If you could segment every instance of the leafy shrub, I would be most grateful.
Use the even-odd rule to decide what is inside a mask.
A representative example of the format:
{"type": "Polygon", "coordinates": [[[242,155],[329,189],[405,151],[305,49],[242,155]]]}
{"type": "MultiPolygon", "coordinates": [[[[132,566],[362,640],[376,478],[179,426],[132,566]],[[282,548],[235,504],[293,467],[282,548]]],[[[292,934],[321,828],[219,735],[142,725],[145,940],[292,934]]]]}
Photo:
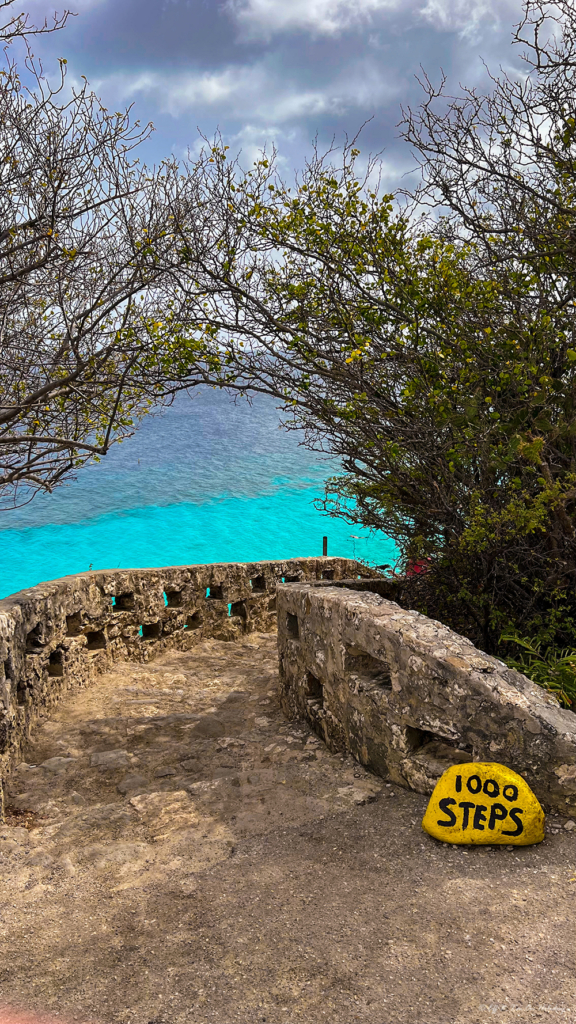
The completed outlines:
{"type": "Polygon", "coordinates": [[[506,662],[509,666],[518,670],[548,691],[553,693],[565,707],[571,708],[576,700],[576,649],[559,650],[552,647],[545,648],[543,644],[531,638],[508,635],[501,637],[502,641],[514,643],[522,649],[516,658],[506,658],[506,662]]]}

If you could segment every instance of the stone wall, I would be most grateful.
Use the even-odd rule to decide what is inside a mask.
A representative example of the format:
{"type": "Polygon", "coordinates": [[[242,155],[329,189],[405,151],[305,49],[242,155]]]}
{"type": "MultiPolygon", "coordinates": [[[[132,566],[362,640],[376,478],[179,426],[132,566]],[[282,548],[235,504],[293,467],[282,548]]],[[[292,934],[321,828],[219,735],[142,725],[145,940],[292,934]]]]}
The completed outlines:
{"type": "Polygon", "coordinates": [[[443,771],[452,764],[470,761],[502,762],[522,774],[546,808],[572,813],[576,806],[576,714],[560,707],[554,697],[495,658],[486,655],[445,626],[373,592],[354,592],[357,586],[388,593],[386,582],[360,584],[352,580],[333,585],[296,584],[278,587],[278,634],[282,704],[287,715],[305,717],[333,751],[348,751],[364,765],[391,781],[428,794],[443,771]]]}
{"type": "Polygon", "coordinates": [[[231,641],[249,631],[272,631],[276,625],[276,584],[283,581],[336,580],[345,575],[375,575],[355,561],[336,558],[313,558],[287,561],[201,565],[155,569],[105,571],[71,576],[22,591],[0,602],[0,781],[20,756],[21,746],[36,718],[47,714],[64,690],[85,685],[117,659],[147,661],[166,648],[189,649],[207,636],[231,641]]]}

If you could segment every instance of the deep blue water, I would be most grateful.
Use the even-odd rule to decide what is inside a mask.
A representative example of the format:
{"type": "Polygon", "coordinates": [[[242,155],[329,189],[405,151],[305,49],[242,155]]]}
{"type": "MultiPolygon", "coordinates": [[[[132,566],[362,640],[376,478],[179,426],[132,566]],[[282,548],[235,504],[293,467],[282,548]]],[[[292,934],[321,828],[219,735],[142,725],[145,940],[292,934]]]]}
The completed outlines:
{"type": "Polygon", "coordinates": [[[330,555],[355,556],[371,564],[393,563],[395,556],[394,544],[382,535],[373,535],[316,511],[311,502],[323,493],[323,480],[337,470],[337,466],[300,446],[301,435],[280,429],[274,402],[259,396],[251,405],[244,400],[233,403],[227,395],[207,388],[191,397],[183,395],[163,414],[146,419],[134,437],[115,447],[101,463],[80,469],[77,479],[48,495],[42,495],[23,508],[0,514],[0,597],[43,581],[90,569],[121,568],[186,564],[219,561],[242,561],[318,555],[322,553],[322,536],[327,535],[330,555]]]}

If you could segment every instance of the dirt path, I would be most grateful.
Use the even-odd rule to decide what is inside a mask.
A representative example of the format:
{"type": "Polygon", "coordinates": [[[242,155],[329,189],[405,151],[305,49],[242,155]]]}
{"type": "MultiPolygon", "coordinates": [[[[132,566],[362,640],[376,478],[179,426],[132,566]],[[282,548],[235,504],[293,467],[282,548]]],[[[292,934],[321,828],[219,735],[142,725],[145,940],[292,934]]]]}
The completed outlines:
{"type": "Polygon", "coordinates": [[[38,729],[25,763],[12,776],[10,801],[16,812],[34,811],[36,828],[0,827],[0,1003],[57,1013],[66,1021],[141,1024],[296,1022],[315,1024],[526,1024],[576,1021],[576,832],[556,831],[539,848],[466,849],[439,844],[421,832],[420,822],[427,800],[369,775],[352,761],[331,755],[305,726],[286,722],[277,706],[275,637],[253,634],[243,645],[206,641],[191,653],[166,655],[149,665],[123,664],[88,691],[67,697],[51,720],[38,729]]]}

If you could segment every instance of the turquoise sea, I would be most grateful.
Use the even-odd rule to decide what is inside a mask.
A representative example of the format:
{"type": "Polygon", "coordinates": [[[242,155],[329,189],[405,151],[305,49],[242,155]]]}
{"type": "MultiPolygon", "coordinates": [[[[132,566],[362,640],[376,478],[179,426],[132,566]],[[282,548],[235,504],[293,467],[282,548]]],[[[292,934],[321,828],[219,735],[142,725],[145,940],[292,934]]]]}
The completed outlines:
{"type": "Polygon", "coordinates": [[[327,534],[329,555],[355,556],[370,564],[394,563],[395,545],[382,534],[373,535],[316,511],[312,502],[322,494],[324,479],[338,470],[338,465],[301,447],[302,435],[281,429],[274,402],[259,396],[250,404],[207,388],[191,396],[181,395],[169,410],[145,420],[134,436],[112,450],[101,463],[80,469],[76,480],[57,489],[52,495],[39,495],[27,506],[0,514],[0,597],[47,580],[86,570],[271,559],[322,554],[322,537],[327,534]]]}

